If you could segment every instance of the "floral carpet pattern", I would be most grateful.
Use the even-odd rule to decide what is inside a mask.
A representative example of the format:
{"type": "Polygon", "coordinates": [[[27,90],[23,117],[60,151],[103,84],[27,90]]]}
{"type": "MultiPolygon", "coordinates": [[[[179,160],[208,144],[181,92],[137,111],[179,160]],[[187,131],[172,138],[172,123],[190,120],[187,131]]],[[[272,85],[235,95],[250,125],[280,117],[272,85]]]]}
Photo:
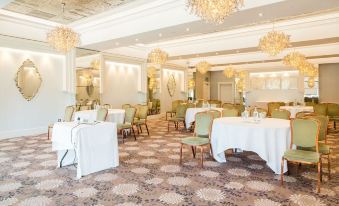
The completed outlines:
{"type": "Polygon", "coordinates": [[[57,168],[56,153],[51,151],[51,143],[45,134],[37,136],[8,139],[0,141],[0,205],[40,206],[55,205],[118,205],[122,206],[147,205],[237,205],[271,206],[288,205],[310,206],[339,205],[339,165],[338,161],[339,147],[339,131],[330,130],[328,141],[332,149],[331,161],[332,165],[332,178],[328,179],[327,164],[323,166],[324,176],[320,194],[316,194],[316,168],[303,165],[296,173],[296,166],[290,165],[290,176],[285,176],[285,187],[280,187],[279,176],[275,175],[260,157],[252,152],[245,152],[227,155],[227,163],[220,164],[215,161],[206,153],[204,168],[200,168],[198,164],[200,154],[193,160],[191,148],[184,148],[184,153],[183,165],[179,166],[179,155],[180,139],[192,135],[185,131],[175,131],[174,127],[167,133],[167,122],[163,120],[149,120],[150,137],[145,134],[139,135],[137,142],[131,137],[123,144],[119,142],[120,167],[115,168],[92,174],[77,180],[75,166],[70,166],[62,168],[57,168]]]}

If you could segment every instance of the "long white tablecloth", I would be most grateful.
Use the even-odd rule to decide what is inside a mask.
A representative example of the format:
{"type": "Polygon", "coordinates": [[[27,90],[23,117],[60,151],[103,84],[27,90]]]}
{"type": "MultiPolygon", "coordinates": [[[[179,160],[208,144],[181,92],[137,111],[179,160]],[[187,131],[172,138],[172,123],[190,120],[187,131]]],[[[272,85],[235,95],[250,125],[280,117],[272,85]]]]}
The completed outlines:
{"type": "MultiPolygon", "coordinates": [[[[219,162],[226,162],[224,151],[233,148],[239,148],[243,150],[252,151],[258,154],[262,159],[266,161],[268,166],[277,174],[281,174],[281,159],[284,153],[290,147],[290,121],[288,120],[269,118],[264,119],[259,123],[253,123],[251,118],[246,121],[239,117],[227,117],[223,118],[219,118],[214,120],[212,128],[211,141],[212,148],[214,158],[219,162]]],[[[287,166],[285,161],[284,173],[287,171],[287,166]]]]}
{"type": "MultiPolygon", "coordinates": [[[[122,123],[124,122],[125,114],[125,110],[121,109],[110,109],[108,110],[108,114],[106,120],[106,121],[111,122],[118,123],[116,124],[122,123]]],[[[80,119],[85,119],[91,122],[95,121],[97,116],[97,110],[83,110],[85,111],[81,111],[75,112],[74,119],[77,120],[80,116],[80,119]]]]}
{"type": "Polygon", "coordinates": [[[281,106],[280,109],[288,110],[291,114],[291,118],[295,118],[297,113],[300,112],[312,112],[314,111],[312,106],[281,106]]]}
{"type": "Polygon", "coordinates": [[[222,112],[223,108],[210,108],[212,109],[206,108],[188,108],[186,112],[185,118],[186,128],[188,129],[190,127],[191,123],[195,121],[195,117],[196,113],[210,110],[217,110],[221,112],[222,112]]]}
{"type": "Polygon", "coordinates": [[[60,162],[67,150],[68,152],[62,162],[62,166],[66,165],[70,165],[76,162],[78,163],[77,168],[77,178],[80,178],[85,175],[118,166],[119,162],[117,131],[116,123],[106,122],[102,122],[95,124],[78,124],[75,122],[59,122],[54,124],[52,135],[52,150],[58,152],[58,167],[61,167],[60,162]]]}

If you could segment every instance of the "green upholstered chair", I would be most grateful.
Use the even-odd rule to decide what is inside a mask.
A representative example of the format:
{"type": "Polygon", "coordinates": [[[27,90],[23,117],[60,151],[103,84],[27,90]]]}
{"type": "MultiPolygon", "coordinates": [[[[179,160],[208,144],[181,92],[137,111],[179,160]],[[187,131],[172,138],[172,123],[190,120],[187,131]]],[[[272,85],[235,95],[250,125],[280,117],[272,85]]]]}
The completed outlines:
{"type": "Polygon", "coordinates": [[[273,111],[281,108],[279,107],[281,106],[279,102],[270,102],[267,104],[268,108],[268,114],[266,115],[271,116],[273,111]]]}
{"type": "Polygon", "coordinates": [[[301,112],[297,112],[295,118],[303,118],[308,116],[312,116],[316,115],[316,114],[312,112],[303,111],[301,112]]]}
{"type": "Polygon", "coordinates": [[[318,142],[320,127],[320,122],[316,120],[312,119],[295,119],[291,121],[291,140],[290,149],[285,152],[282,158],[281,163],[281,185],[283,185],[284,160],[291,162],[298,163],[309,164],[313,164],[317,165],[318,169],[318,182],[317,191],[320,192],[321,170],[321,157],[319,151],[318,142]],[[306,147],[315,147],[315,151],[309,151],[298,149],[306,147]],[[293,145],[295,145],[297,149],[293,149],[293,145]]]}
{"type": "MultiPolygon", "coordinates": [[[[65,109],[65,111],[63,121],[66,122],[71,122],[73,117],[73,115],[75,111],[75,106],[67,106],[65,109]]],[[[50,130],[53,128],[54,124],[50,124],[48,127],[48,139],[50,139],[50,130]]]]}
{"type": "Polygon", "coordinates": [[[313,106],[314,110],[314,113],[318,115],[322,115],[326,116],[327,114],[327,104],[317,104],[313,106]]]}
{"type": "Polygon", "coordinates": [[[327,108],[327,113],[329,117],[329,120],[332,121],[333,121],[334,129],[336,129],[336,123],[339,122],[339,104],[332,103],[328,103],[327,108]]]}
{"type": "Polygon", "coordinates": [[[272,113],[271,117],[273,118],[280,119],[284,119],[289,120],[291,115],[289,111],[287,110],[279,109],[277,110],[273,110],[272,113]]]}
{"type": "Polygon", "coordinates": [[[212,109],[207,112],[211,113],[214,119],[222,117],[221,116],[221,112],[217,110],[212,109]]]}
{"type": "Polygon", "coordinates": [[[210,146],[211,151],[212,149],[210,143],[210,137],[211,129],[214,117],[213,116],[210,112],[200,112],[195,115],[195,124],[194,135],[191,137],[184,138],[181,140],[180,155],[180,164],[182,164],[182,153],[183,145],[187,145],[191,147],[192,149],[193,154],[193,158],[195,158],[197,148],[200,148],[201,153],[201,157],[200,164],[201,162],[201,167],[203,167],[203,158],[204,146],[210,146]]]}
{"type": "MultiPolygon", "coordinates": [[[[330,148],[328,144],[327,146],[327,140],[328,128],[329,118],[326,116],[321,115],[317,115],[315,116],[308,116],[305,118],[316,120],[320,122],[320,127],[319,131],[318,144],[319,152],[321,155],[321,157],[326,157],[328,161],[328,168],[329,180],[330,178],[330,173],[331,175],[330,168],[330,148]]],[[[316,147],[309,147],[301,149],[311,151],[316,151],[316,147]]]]}
{"type": "Polygon", "coordinates": [[[234,107],[234,105],[230,103],[224,103],[222,106],[223,109],[233,109],[234,107]]]}
{"type": "Polygon", "coordinates": [[[187,103],[187,108],[195,108],[197,106],[193,103],[187,103]]]}
{"type": "Polygon", "coordinates": [[[111,109],[113,107],[109,104],[105,104],[101,107],[108,109],[111,109]]]}
{"type": "Polygon", "coordinates": [[[152,99],[152,107],[151,112],[152,114],[156,114],[157,112],[157,99],[152,99]]]}
{"type": "Polygon", "coordinates": [[[203,104],[204,104],[204,100],[203,99],[199,99],[196,104],[197,109],[198,108],[202,108],[203,104]]]}
{"type": "Polygon", "coordinates": [[[149,115],[152,114],[152,110],[153,102],[149,101],[147,104],[148,109],[148,113],[149,115]]]}
{"type": "Polygon", "coordinates": [[[179,104],[180,106],[180,104],[184,102],[181,100],[174,100],[176,101],[172,101],[172,105],[171,110],[167,111],[166,114],[166,121],[167,119],[168,114],[170,114],[171,118],[176,112],[176,110],[179,104]]]}
{"type": "Polygon", "coordinates": [[[128,108],[133,107],[129,104],[123,104],[122,106],[122,110],[123,108],[124,110],[128,108]]]}
{"type": "Polygon", "coordinates": [[[180,121],[181,123],[182,121],[185,126],[185,118],[187,107],[187,105],[181,104],[179,104],[176,109],[176,113],[174,117],[172,117],[169,119],[168,120],[168,132],[169,130],[169,126],[170,122],[173,122],[175,126],[176,130],[178,130],[179,126],[180,121]]]}
{"type": "MultiPolygon", "coordinates": [[[[265,112],[267,114],[268,113],[266,109],[262,108],[256,108],[257,110],[257,112],[261,113],[265,112]]],[[[253,116],[253,111],[254,113],[255,108],[251,108],[253,109],[250,109],[250,116],[253,116]]]]}
{"type": "Polygon", "coordinates": [[[222,117],[235,117],[239,116],[239,111],[237,109],[233,108],[227,109],[228,108],[222,110],[222,117]]]}
{"type": "Polygon", "coordinates": [[[125,138],[127,134],[127,132],[125,131],[132,130],[133,135],[136,141],[136,138],[133,126],[134,126],[134,121],[136,112],[136,108],[132,107],[125,109],[125,118],[124,123],[121,123],[117,124],[117,128],[119,133],[122,133],[123,139],[123,143],[125,138]]]}
{"type": "Polygon", "coordinates": [[[104,108],[100,108],[99,110],[98,108],[97,114],[96,121],[105,121],[108,113],[108,109],[104,108]]]}
{"type": "Polygon", "coordinates": [[[144,105],[144,106],[139,107],[139,119],[134,121],[134,123],[137,127],[138,129],[138,134],[139,132],[139,128],[141,133],[142,133],[142,127],[140,126],[145,125],[147,132],[147,133],[149,137],[149,132],[147,124],[148,107],[149,106],[144,105]]]}

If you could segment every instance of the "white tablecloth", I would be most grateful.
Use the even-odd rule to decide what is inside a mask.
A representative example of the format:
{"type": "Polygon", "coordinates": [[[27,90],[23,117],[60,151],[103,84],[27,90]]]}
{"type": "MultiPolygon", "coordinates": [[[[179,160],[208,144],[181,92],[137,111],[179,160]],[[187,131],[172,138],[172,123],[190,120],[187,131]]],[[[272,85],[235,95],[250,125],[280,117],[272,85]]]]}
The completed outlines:
{"type": "Polygon", "coordinates": [[[291,114],[291,118],[295,118],[296,114],[299,112],[313,112],[313,107],[311,106],[281,106],[280,109],[288,110],[291,114]]]}
{"type": "Polygon", "coordinates": [[[206,108],[188,108],[186,112],[185,121],[187,130],[190,127],[191,123],[195,121],[195,117],[196,113],[210,110],[217,110],[221,112],[222,112],[223,108],[210,108],[212,109],[206,108]]]}
{"type": "MultiPolygon", "coordinates": [[[[123,123],[124,121],[125,114],[125,110],[121,109],[110,109],[108,110],[108,114],[106,120],[107,121],[117,123],[123,123]]],[[[77,120],[79,116],[80,118],[81,119],[85,119],[92,122],[96,120],[97,112],[97,110],[83,110],[85,111],[81,111],[75,112],[74,119],[75,120],[77,120]]]]}
{"type": "Polygon", "coordinates": [[[101,122],[93,125],[87,124],[78,124],[75,122],[59,122],[54,124],[52,135],[52,150],[58,152],[58,167],[61,167],[60,162],[66,151],[69,151],[62,162],[62,166],[72,164],[76,162],[78,163],[77,168],[77,178],[80,178],[85,175],[118,166],[119,162],[117,131],[116,123],[106,122],[101,122]]]}
{"type": "MultiPolygon", "coordinates": [[[[269,118],[264,119],[259,123],[250,122],[252,119],[246,121],[239,117],[227,117],[215,119],[212,127],[211,142],[213,154],[214,158],[219,162],[226,162],[224,151],[231,148],[239,148],[243,150],[256,152],[262,159],[266,161],[268,166],[277,174],[280,174],[281,166],[281,159],[284,153],[290,147],[290,121],[288,120],[269,118]]],[[[285,163],[285,173],[287,170],[286,161],[285,163]]]]}

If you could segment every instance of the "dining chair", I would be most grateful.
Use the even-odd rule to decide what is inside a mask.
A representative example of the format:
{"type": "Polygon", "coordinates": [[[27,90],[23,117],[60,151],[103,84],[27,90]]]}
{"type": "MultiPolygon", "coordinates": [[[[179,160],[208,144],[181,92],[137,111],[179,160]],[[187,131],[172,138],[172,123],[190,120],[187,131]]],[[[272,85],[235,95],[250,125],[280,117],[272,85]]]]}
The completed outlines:
{"type": "Polygon", "coordinates": [[[199,99],[196,104],[197,109],[198,108],[202,108],[204,103],[204,100],[203,99],[199,99]]]}
{"type": "Polygon", "coordinates": [[[280,109],[276,110],[273,110],[271,116],[272,118],[281,119],[290,120],[291,113],[287,110],[280,109]]]}
{"type": "MultiPolygon", "coordinates": [[[[329,118],[326,116],[321,115],[318,115],[314,116],[308,116],[305,118],[317,120],[320,124],[319,135],[318,140],[318,144],[319,152],[321,155],[321,157],[326,157],[328,161],[328,174],[329,180],[331,176],[329,175],[331,174],[330,169],[330,147],[327,143],[327,139],[328,129],[329,118]]],[[[316,152],[316,147],[305,147],[307,148],[302,148],[303,150],[312,151],[316,152]]]]}
{"type": "Polygon", "coordinates": [[[107,117],[108,111],[108,109],[104,108],[100,108],[99,110],[98,108],[97,114],[96,121],[105,121],[107,117]]]}
{"type": "Polygon", "coordinates": [[[271,116],[272,116],[272,112],[275,110],[276,110],[280,109],[280,105],[281,106],[279,102],[270,102],[267,104],[268,108],[268,114],[266,115],[271,116]]]}
{"type": "Polygon", "coordinates": [[[145,125],[147,132],[147,133],[149,137],[149,132],[147,124],[148,107],[148,106],[144,105],[146,106],[141,106],[139,109],[139,119],[134,121],[134,126],[135,124],[138,130],[138,134],[139,132],[139,128],[141,133],[142,133],[142,129],[141,126],[144,125],[145,125]]]}
{"type": "Polygon", "coordinates": [[[316,115],[316,114],[312,112],[302,111],[301,112],[297,112],[295,116],[295,118],[303,118],[307,116],[311,116],[316,115]]]}
{"type": "Polygon", "coordinates": [[[212,109],[208,111],[207,112],[211,113],[214,119],[222,117],[221,116],[221,112],[218,110],[212,109]]]}
{"type": "MultiPolygon", "coordinates": [[[[75,110],[75,106],[67,106],[65,109],[65,111],[63,121],[66,122],[71,122],[72,120],[73,115],[75,110]]],[[[54,124],[50,124],[49,126],[48,124],[48,139],[50,139],[50,130],[53,128],[54,124]]]]}
{"type": "Polygon", "coordinates": [[[234,105],[230,103],[224,103],[222,106],[223,109],[233,109],[234,107],[234,105]]]}
{"type": "Polygon", "coordinates": [[[151,115],[152,114],[152,110],[153,104],[150,100],[147,105],[148,107],[148,114],[151,115]]]}
{"type": "Polygon", "coordinates": [[[238,110],[239,114],[240,114],[245,111],[245,106],[242,104],[236,104],[235,103],[234,108],[238,110]]]}
{"type": "Polygon", "coordinates": [[[105,104],[101,107],[108,109],[111,109],[112,108],[111,104],[105,104]]]}
{"type": "Polygon", "coordinates": [[[222,112],[222,117],[235,117],[239,116],[239,111],[237,109],[233,108],[225,108],[227,109],[223,109],[222,112]]]}
{"type": "Polygon", "coordinates": [[[339,104],[333,103],[328,103],[327,108],[327,113],[329,117],[329,120],[332,121],[333,121],[333,125],[335,130],[336,130],[336,123],[339,122],[339,104]]]}
{"type": "Polygon", "coordinates": [[[208,112],[200,112],[195,115],[195,125],[194,134],[192,137],[188,137],[184,138],[181,140],[180,153],[180,164],[182,164],[182,154],[183,146],[186,145],[190,146],[192,148],[193,158],[195,158],[196,154],[196,148],[200,148],[201,154],[201,158],[200,162],[203,169],[203,160],[204,146],[209,146],[212,152],[212,148],[210,142],[210,137],[212,125],[214,117],[213,117],[212,113],[208,112]]]}
{"type": "Polygon", "coordinates": [[[179,104],[183,103],[183,101],[181,100],[174,100],[176,101],[172,101],[172,105],[171,110],[167,111],[166,112],[166,121],[168,117],[168,114],[170,114],[170,117],[174,116],[172,115],[176,113],[176,110],[179,104]]]}
{"type": "Polygon", "coordinates": [[[124,139],[125,139],[127,132],[125,131],[129,130],[132,130],[133,135],[136,141],[136,137],[133,126],[134,126],[134,121],[136,112],[136,108],[132,107],[125,109],[125,118],[124,123],[121,123],[117,124],[118,133],[120,133],[122,134],[123,142],[124,144],[124,139]]]}
{"type": "Polygon", "coordinates": [[[177,131],[179,127],[179,123],[182,122],[183,122],[183,123],[185,127],[185,118],[187,107],[187,105],[186,105],[181,104],[177,106],[176,112],[175,116],[170,118],[168,121],[168,132],[169,130],[169,126],[170,122],[173,122],[175,126],[175,127],[177,131]]]}
{"type": "Polygon", "coordinates": [[[327,114],[327,104],[322,103],[320,104],[316,104],[313,106],[314,110],[314,113],[318,115],[322,115],[326,116],[327,114]]]}
{"type": "Polygon", "coordinates": [[[128,108],[133,107],[129,104],[123,104],[122,106],[122,110],[123,108],[124,110],[128,108]]]}
{"type": "Polygon", "coordinates": [[[321,157],[319,151],[318,142],[320,127],[320,122],[314,119],[295,119],[291,121],[291,141],[290,148],[284,154],[281,161],[281,175],[280,179],[281,181],[281,185],[283,185],[283,181],[284,173],[283,175],[284,167],[284,159],[288,162],[292,162],[300,164],[306,164],[317,165],[318,173],[317,190],[318,194],[320,192],[321,170],[321,157]],[[315,151],[310,151],[302,150],[299,148],[304,148],[307,147],[315,147],[315,151]],[[297,149],[293,149],[293,145],[295,145],[297,149]]]}

